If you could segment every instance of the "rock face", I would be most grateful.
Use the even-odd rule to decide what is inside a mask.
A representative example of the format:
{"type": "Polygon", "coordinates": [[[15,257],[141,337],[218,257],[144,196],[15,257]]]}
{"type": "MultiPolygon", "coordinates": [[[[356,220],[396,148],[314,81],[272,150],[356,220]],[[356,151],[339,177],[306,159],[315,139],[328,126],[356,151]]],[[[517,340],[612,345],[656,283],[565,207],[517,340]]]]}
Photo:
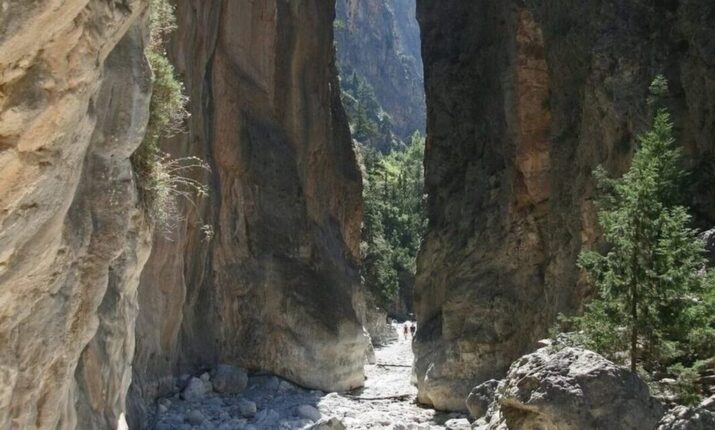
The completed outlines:
{"type": "Polygon", "coordinates": [[[663,408],[650,394],[646,384],[635,374],[610,362],[594,352],[575,348],[556,349],[548,346],[519,359],[511,367],[505,379],[499,383],[495,399],[485,420],[477,421],[476,427],[486,430],[506,429],[513,430],[545,429],[554,430],[609,429],[618,430],[654,429],[663,414],[663,408]]]}
{"type": "Polygon", "coordinates": [[[37,2],[13,1],[0,3],[0,231],[0,428],[116,428],[129,384],[139,274],[149,251],[149,239],[138,203],[129,156],[141,142],[148,115],[150,72],[143,53],[143,26],[139,19],[146,9],[147,1],[70,0],[37,2]]]}
{"type": "Polygon", "coordinates": [[[391,117],[395,133],[402,139],[408,138],[415,130],[424,131],[425,121],[425,108],[422,65],[418,25],[415,16],[416,0],[336,0],[337,11],[336,38],[338,57],[344,79],[356,72],[373,86],[379,103],[391,117]]]}
{"type": "Polygon", "coordinates": [[[715,428],[715,413],[702,408],[690,408],[683,406],[677,406],[666,414],[659,423],[656,430],[705,430],[715,428]]]}
{"type": "Polygon", "coordinates": [[[356,309],[360,307],[358,262],[362,212],[361,179],[344,112],[340,103],[334,59],[333,34],[334,5],[322,0],[291,2],[275,0],[256,2],[207,0],[184,0],[177,2],[178,29],[169,51],[191,99],[188,133],[166,142],[165,149],[176,156],[197,155],[209,161],[212,171],[205,179],[211,184],[212,196],[197,208],[187,204],[185,221],[171,238],[155,237],[156,245],[141,279],[137,352],[132,393],[135,427],[144,415],[144,402],[171,388],[171,374],[189,373],[221,362],[270,371],[305,386],[339,391],[363,385],[363,363],[367,342],[356,309]],[[213,237],[201,232],[204,224],[212,225],[213,237]]]}
{"type": "Polygon", "coordinates": [[[650,2],[589,1],[571,4],[553,1],[418,1],[418,18],[421,23],[428,111],[428,137],[425,160],[429,226],[418,261],[414,304],[420,328],[415,344],[419,400],[442,409],[464,409],[464,399],[472,387],[488,379],[501,378],[513,360],[532,349],[560,313],[578,311],[588,291],[574,261],[582,248],[594,245],[598,236],[593,205],[592,171],[599,163],[614,173],[624,172],[632,155],[633,139],[647,124],[646,88],[657,73],[664,73],[671,83],[671,104],[679,135],[697,179],[691,194],[697,215],[709,226],[715,218],[715,204],[711,192],[715,159],[715,65],[709,60],[715,53],[714,11],[709,0],[650,2]]]}

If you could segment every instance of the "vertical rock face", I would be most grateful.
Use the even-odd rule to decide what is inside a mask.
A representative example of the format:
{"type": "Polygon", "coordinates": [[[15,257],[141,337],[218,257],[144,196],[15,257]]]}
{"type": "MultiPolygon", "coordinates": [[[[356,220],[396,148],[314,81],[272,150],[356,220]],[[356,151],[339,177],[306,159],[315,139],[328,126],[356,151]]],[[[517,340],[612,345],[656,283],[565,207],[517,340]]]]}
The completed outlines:
{"type": "Polygon", "coordinates": [[[334,60],[333,35],[334,6],[322,0],[291,2],[275,0],[262,2],[183,0],[177,4],[178,29],[170,51],[192,101],[188,133],[167,142],[166,149],[176,155],[198,155],[210,162],[213,171],[205,178],[211,184],[212,196],[199,207],[187,206],[185,222],[169,240],[159,237],[141,280],[137,354],[132,395],[135,402],[134,420],[142,420],[142,399],[150,399],[171,386],[171,375],[222,362],[271,371],[307,386],[340,390],[362,385],[362,369],[366,340],[356,310],[360,309],[358,264],[361,216],[361,180],[339,96],[334,60]],[[210,224],[215,234],[208,238],[201,230],[203,224],[210,224]]]}
{"type": "Polygon", "coordinates": [[[337,0],[336,42],[338,46],[338,56],[344,78],[349,77],[354,70],[374,87],[378,102],[391,117],[395,132],[404,140],[417,130],[424,131],[425,109],[422,66],[418,26],[415,16],[415,0],[337,0]]]}
{"type": "Polygon", "coordinates": [[[418,262],[415,298],[420,331],[415,342],[416,362],[420,401],[445,409],[462,409],[470,388],[485,380],[503,376],[511,361],[535,347],[535,340],[544,336],[558,313],[578,311],[588,290],[574,263],[580,250],[597,242],[591,171],[600,163],[615,174],[625,171],[632,154],[634,136],[644,129],[649,117],[645,101],[650,80],[658,73],[664,73],[672,85],[670,103],[695,179],[692,190],[694,210],[705,224],[715,221],[715,202],[707,188],[713,185],[715,126],[715,7],[706,0],[647,2],[590,1],[573,4],[552,0],[528,2],[436,1],[418,0],[418,18],[421,23],[428,111],[428,138],[426,154],[426,188],[429,195],[429,228],[418,262]]]}
{"type": "Polygon", "coordinates": [[[116,426],[117,417],[124,409],[133,345],[133,325],[139,272],[148,253],[149,243],[137,200],[129,156],[140,143],[148,116],[150,72],[144,58],[141,26],[138,20],[145,10],[146,1],[68,1],[8,1],[0,3],[0,223],[0,428],[108,428],[116,426]]]}

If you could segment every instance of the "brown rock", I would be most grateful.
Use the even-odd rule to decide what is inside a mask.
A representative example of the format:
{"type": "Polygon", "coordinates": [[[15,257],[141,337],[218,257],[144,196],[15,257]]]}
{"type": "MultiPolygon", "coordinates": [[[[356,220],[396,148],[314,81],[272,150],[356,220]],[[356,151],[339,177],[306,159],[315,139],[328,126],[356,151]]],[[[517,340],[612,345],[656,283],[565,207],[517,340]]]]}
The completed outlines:
{"type": "Polygon", "coordinates": [[[133,348],[133,326],[139,273],[148,253],[149,244],[143,217],[137,209],[137,197],[129,157],[141,141],[148,116],[149,71],[144,58],[141,26],[138,19],[145,11],[146,1],[71,0],[67,1],[2,2],[0,17],[0,242],[0,375],[0,428],[114,428],[123,409],[133,348]]]}
{"type": "Polygon", "coordinates": [[[305,386],[327,390],[343,390],[363,385],[363,363],[367,343],[356,309],[360,308],[358,261],[362,212],[360,175],[340,100],[334,63],[333,34],[334,5],[321,0],[290,2],[274,0],[260,2],[188,0],[177,2],[178,29],[170,52],[192,101],[188,133],[165,143],[165,149],[178,156],[198,155],[208,160],[213,171],[203,179],[212,185],[212,197],[197,208],[186,207],[186,221],[169,240],[159,237],[142,277],[133,394],[135,417],[141,418],[143,402],[171,388],[169,375],[222,363],[269,371],[305,386]],[[212,225],[216,236],[207,241],[199,229],[205,223],[212,225]]]}
{"type": "Polygon", "coordinates": [[[632,155],[634,136],[644,129],[649,114],[646,99],[648,85],[656,74],[664,72],[672,87],[671,105],[680,137],[698,181],[692,192],[694,208],[705,225],[714,225],[715,207],[711,192],[715,159],[715,65],[705,59],[715,54],[715,33],[710,2],[703,0],[670,3],[591,1],[555,6],[549,2],[434,1],[417,1],[422,34],[428,111],[428,137],[425,162],[429,225],[419,258],[415,292],[415,307],[420,329],[415,344],[419,400],[442,409],[463,409],[468,390],[486,380],[502,378],[511,362],[531,349],[543,338],[559,312],[577,312],[588,293],[585,281],[575,264],[578,252],[599,242],[592,198],[594,189],[591,173],[599,163],[615,174],[625,170],[632,155]]]}

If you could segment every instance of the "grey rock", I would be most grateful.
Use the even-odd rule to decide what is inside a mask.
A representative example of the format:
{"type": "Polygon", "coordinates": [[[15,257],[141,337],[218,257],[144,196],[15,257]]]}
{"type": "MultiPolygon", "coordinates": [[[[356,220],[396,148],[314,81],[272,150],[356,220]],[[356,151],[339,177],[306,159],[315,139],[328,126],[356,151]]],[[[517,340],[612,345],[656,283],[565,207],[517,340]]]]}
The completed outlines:
{"type": "Polygon", "coordinates": [[[198,378],[192,377],[188,382],[185,388],[181,393],[181,398],[187,401],[191,401],[198,400],[202,398],[209,392],[208,387],[209,382],[205,382],[198,378]]]}
{"type": "Polygon", "coordinates": [[[201,425],[206,419],[202,412],[197,409],[192,409],[187,412],[185,419],[188,423],[192,425],[201,425]]]}
{"type": "Polygon", "coordinates": [[[239,402],[239,411],[242,417],[248,418],[252,418],[256,416],[257,408],[256,403],[252,401],[245,399],[241,399],[239,402]]]}
{"type": "Polygon", "coordinates": [[[248,376],[245,370],[231,365],[221,364],[216,367],[212,372],[212,382],[214,391],[224,394],[238,394],[246,388],[248,381],[248,376]]]}
{"type": "Polygon", "coordinates": [[[285,393],[297,389],[294,385],[287,381],[283,380],[281,380],[278,387],[277,391],[280,393],[285,393]]]}
{"type": "Polygon", "coordinates": [[[222,423],[218,426],[218,430],[237,430],[244,429],[246,425],[246,420],[243,420],[235,418],[229,420],[222,423]]]}
{"type": "Polygon", "coordinates": [[[447,430],[470,430],[471,426],[468,420],[464,418],[452,418],[454,419],[447,420],[444,425],[447,430]]]}
{"type": "Polygon", "coordinates": [[[312,430],[344,430],[346,429],[344,425],[338,418],[334,417],[330,417],[328,418],[324,418],[312,425],[309,429],[312,430]]]}
{"type": "Polygon", "coordinates": [[[699,405],[699,407],[705,409],[715,412],[715,395],[713,395],[708,398],[703,400],[699,405]]]}
{"type": "Polygon", "coordinates": [[[703,408],[697,407],[690,408],[683,406],[678,406],[667,412],[658,425],[657,430],[711,430],[715,429],[715,413],[703,408]]]}
{"type": "Polygon", "coordinates": [[[309,419],[315,423],[321,419],[322,415],[318,409],[311,405],[304,404],[306,405],[301,405],[296,408],[296,415],[303,418],[309,419]]]}
{"type": "Polygon", "coordinates": [[[495,392],[500,381],[492,379],[477,386],[472,390],[467,398],[466,403],[467,408],[472,417],[479,418],[485,414],[495,398],[495,392]]]}
{"type": "Polygon", "coordinates": [[[488,430],[507,428],[511,430],[525,430],[539,428],[558,430],[605,429],[614,430],[639,430],[655,428],[664,411],[662,405],[650,395],[647,385],[636,375],[624,368],[617,366],[594,352],[582,349],[569,347],[561,349],[546,347],[519,359],[513,363],[505,379],[499,383],[496,393],[496,399],[488,411],[488,430]]]}

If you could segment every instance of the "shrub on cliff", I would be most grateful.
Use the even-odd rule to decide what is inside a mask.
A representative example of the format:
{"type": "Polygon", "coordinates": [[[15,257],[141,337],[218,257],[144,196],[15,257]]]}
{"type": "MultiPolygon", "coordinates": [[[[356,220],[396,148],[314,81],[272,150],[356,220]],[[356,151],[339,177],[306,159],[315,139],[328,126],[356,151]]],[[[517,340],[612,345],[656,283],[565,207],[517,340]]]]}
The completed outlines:
{"type": "Polygon", "coordinates": [[[156,228],[168,232],[173,229],[180,216],[179,199],[184,199],[193,204],[195,198],[207,195],[208,189],[203,183],[190,176],[193,170],[208,170],[208,165],[202,160],[196,157],[173,158],[159,149],[160,138],[170,137],[182,131],[183,125],[188,116],[186,108],[188,101],[183,84],[178,78],[174,68],[166,54],[164,47],[167,37],[176,27],[173,5],[167,0],[151,0],[150,5],[150,35],[145,54],[152,71],[152,92],[149,117],[144,140],[131,159],[133,163],[142,197],[149,216],[156,228]]]}
{"type": "Polygon", "coordinates": [[[686,208],[681,205],[681,187],[687,172],[681,167],[681,149],[675,146],[671,117],[666,108],[657,105],[668,88],[664,78],[658,77],[651,86],[652,98],[650,102],[656,109],[651,129],[639,136],[638,147],[629,170],[621,179],[609,179],[601,167],[595,172],[600,191],[597,202],[599,208],[598,219],[609,248],[606,252],[589,251],[581,254],[579,261],[597,292],[597,297],[588,305],[584,315],[571,319],[586,345],[614,359],[622,358],[619,352],[628,351],[630,367],[634,372],[639,362],[646,371],[665,371],[669,365],[681,383],[697,390],[693,373],[684,369],[712,353],[712,343],[715,338],[715,285],[713,273],[707,270],[704,244],[690,226],[691,218],[686,208]]]}

